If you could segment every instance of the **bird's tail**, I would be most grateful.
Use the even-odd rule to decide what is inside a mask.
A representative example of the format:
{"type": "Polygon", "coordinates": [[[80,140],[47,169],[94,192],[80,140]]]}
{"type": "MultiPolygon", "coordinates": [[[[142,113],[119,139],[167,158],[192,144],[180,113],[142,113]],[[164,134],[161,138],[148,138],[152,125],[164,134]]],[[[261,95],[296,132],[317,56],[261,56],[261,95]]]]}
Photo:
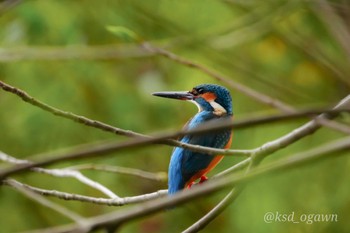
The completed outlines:
{"type": "Polygon", "coordinates": [[[185,183],[180,181],[173,180],[169,180],[168,187],[168,195],[172,195],[176,193],[185,188],[185,183]]]}

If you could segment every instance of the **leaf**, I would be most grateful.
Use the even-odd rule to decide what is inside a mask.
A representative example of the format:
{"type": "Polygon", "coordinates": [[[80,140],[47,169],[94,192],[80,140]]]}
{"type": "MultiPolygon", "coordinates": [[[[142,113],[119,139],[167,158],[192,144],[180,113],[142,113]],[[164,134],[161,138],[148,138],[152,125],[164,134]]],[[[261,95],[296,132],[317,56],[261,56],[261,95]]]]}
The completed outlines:
{"type": "Polygon", "coordinates": [[[141,39],[136,33],[129,29],[125,27],[121,26],[113,26],[109,25],[111,26],[106,26],[106,29],[113,34],[123,41],[128,42],[140,42],[141,40],[141,39]]]}

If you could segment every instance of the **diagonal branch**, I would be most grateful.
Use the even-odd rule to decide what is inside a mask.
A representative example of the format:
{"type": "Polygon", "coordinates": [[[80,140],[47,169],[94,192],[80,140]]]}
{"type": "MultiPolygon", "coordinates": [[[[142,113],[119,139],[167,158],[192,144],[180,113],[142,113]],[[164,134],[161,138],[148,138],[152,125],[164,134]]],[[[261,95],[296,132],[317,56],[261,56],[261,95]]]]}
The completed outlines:
{"type": "MultiPolygon", "coordinates": [[[[40,101],[29,95],[24,91],[8,84],[0,80],[0,87],[4,90],[14,94],[22,98],[26,102],[38,107],[43,110],[49,112],[53,114],[73,121],[81,124],[99,129],[108,132],[129,137],[142,138],[149,138],[149,136],[131,131],[132,130],[126,130],[109,125],[99,121],[93,120],[83,116],[77,115],[73,113],[64,111],[57,108],[51,106],[41,101],[40,101]]],[[[159,143],[174,146],[181,147],[195,151],[202,152],[204,147],[189,144],[170,139],[166,139],[162,141],[156,141],[159,143]]],[[[204,150],[212,150],[210,151],[205,151],[210,153],[215,154],[222,152],[217,150],[213,148],[211,149],[207,148],[204,150]]],[[[244,151],[237,151],[237,154],[244,154],[246,155],[250,153],[244,153],[244,151]]]]}
{"type": "MultiPolygon", "coordinates": [[[[257,91],[251,88],[240,83],[234,81],[233,79],[223,75],[199,63],[194,62],[190,60],[177,55],[164,49],[156,47],[148,43],[143,43],[142,47],[146,50],[167,58],[174,61],[178,63],[198,70],[217,80],[226,84],[230,87],[250,97],[255,100],[280,110],[286,113],[292,113],[296,111],[296,109],[289,105],[279,100],[273,98],[267,95],[257,91]]],[[[328,119],[324,119],[319,122],[323,125],[338,131],[343,132],[349,134],[350,130],[350,127],[346,125],[334,122],[330,122],[328,119]]]]}

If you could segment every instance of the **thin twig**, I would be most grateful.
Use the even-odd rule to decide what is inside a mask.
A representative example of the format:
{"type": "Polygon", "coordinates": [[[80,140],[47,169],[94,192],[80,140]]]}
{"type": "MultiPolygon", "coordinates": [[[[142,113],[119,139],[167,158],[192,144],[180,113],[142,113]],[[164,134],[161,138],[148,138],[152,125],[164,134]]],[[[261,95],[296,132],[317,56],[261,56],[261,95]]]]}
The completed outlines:
{"type": "MultiPolygon", "coordinates": [[[[250,97],[255,100],[280,110],[286,113],[291,113],[296,112],[296,109],[289,105],[279,100],[257,91],[251,88],[240,83],[234,81],[233,79],[219,73],[201,64],[177,55],[171,52],[164,49],[160,48],[154,46],[149,43],[143,43],[142,47],[146,50],[167,58],[176,62],[183,65],[196,69],[221,82],[226,84],[233,89],[242,93],[250,97]]],[[[330,124],[327,119],[323,119],[320,123],[325,126],[344,133],[349,134],[350,132],[350,128],[346,125],[338,123],[339,124],[330,124]],[[343,127],[339,127],[340,124],[343,127]]]]}
{"type": "Polygon", "coordinates": [[[48,169],[40,168],[35,167],[35,168],[31,169],[37,172],[46,174],[51,175],[57,177],[69,177],[74,178],[84,184],[97,190],[98,190],[103,193],[107,196],[111,198],[119,198],[115,193],[103,185],[97,182],[92,180],[84,175],[80,172],[75,170],[65,169],[48,169]]]}
{"type": "Polygon", "coordinates": [[[114,206],[121,206],[129,204],[133,204],[147,201],[161,197],[167,194],[167,190],[161,190],[151,193],[136,196],[119,198],[99,198],[82,195],[63,192],[55,190],[51,190],[43,189],[24,184],[12,179],[7,179],[2,182],[6,185],[13,186],[14,181],[17,185],[36,193],[44,196],[48,196],[57,198],[69,201],[77,201],[84,202],[101,205],[114,206]]]}
{"type": "Polygon", "coordinates": [[[216,79],[217,80],[226,84],[230,87],[254,99],[274,107],[282,110],[285,112],[293,112],[293,108],[285,104],[280,101],[267,96],[248,87],[234,81],[228,77],[225,76],[200,64],[179,56],[164,49],[159,48],[152,45],[148,43],[143,43],[142,46],[145,50],[149,51],[162,56],[179,63],[187,66],[191,68],[194,68],[216,79]]]}
{"type": "MultiPolygon", "coordinates": [[[[57,177],[71,177],[76,179],[82,183],[95,189],[98,190],[106,195],[111,198],[119,198],[118,196],[106,187],[99,183],[92,180],[84,175],[78,171],[67,169],[47,169],[36,167],[32,167],[31,170],[40,173],[46,174],[57,177]]],[[[11,163],[21,165],[30,165],[33,163],[30,161],[17,159],[0,151],[0,160],[11,163]]]]}
{"type": "MultiPolygon", "coordinates": [[[[14,48],[2,48],[0,51],[0,62],[32,61],[43,60],[45,61],[50,60],[73,60],[77,59],[82,60],[109,59],[118,59],[137,58],[148,57],[153,55],[149,52],[145,51],[141,49],[137,46],[118,46],[113,44],[111,45],[87,46],[83,46],[55,47],[52,46],[48,47],[41,46],[37,46],[14,48]]],[[[1,8],[0,11],[1,14],[1,8]]]]}

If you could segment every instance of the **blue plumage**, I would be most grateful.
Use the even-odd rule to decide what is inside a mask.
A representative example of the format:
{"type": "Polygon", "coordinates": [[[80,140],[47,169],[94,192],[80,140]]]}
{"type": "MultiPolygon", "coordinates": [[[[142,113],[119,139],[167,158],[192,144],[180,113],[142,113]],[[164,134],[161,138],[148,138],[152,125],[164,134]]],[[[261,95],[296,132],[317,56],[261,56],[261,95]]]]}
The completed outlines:
{"type": "MultiPolygon", "coordinates": [[[[193,90],[189,92],[163,92],[153,93],[157,96],[193,101],[199,108],[199,112],[190,120],[186,126],[186,129],[193,129],[205,123],[212,122],[228,118],[232,118],[232,102],[230,94],[228,90],[222,86],[211,84],[204,84],[194,87],[193,90]]],[[[220,161],[222,157],[194,152],[177,146],[173,151],[169,165],[168,180],[168,193],[171,195],[183,189],[197,179],[202,177],[214,167],[220,161]]],[[[231,130],[226,129],[223,130],[196,135],[184,136],[180,142],[216,148],[225,148],[231,145],[231,130]]]]}

